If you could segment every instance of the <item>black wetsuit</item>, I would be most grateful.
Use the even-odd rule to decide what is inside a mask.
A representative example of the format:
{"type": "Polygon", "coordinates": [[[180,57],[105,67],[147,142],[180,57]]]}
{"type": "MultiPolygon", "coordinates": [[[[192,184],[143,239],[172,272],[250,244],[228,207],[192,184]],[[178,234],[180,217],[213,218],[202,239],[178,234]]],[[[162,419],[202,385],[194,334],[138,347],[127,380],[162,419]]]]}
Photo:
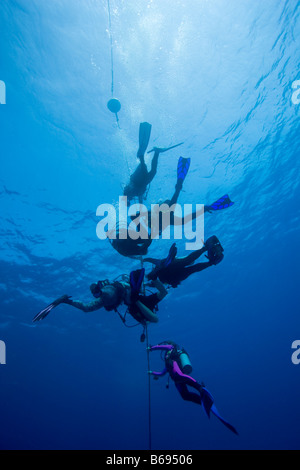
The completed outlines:
{"type": "Polygon", "coordinates": [[[151,276],[156,274],[156,275],[161,282],[165,284],[168,284],[175,288],[184,280],[188,278],[191,274],[202,271],[213,264],[209,261],[192,265],[196,259],[197,259],[206,251],[205,247],[198,250],[183,258],[178,258],[174,259],[170,265],[166,267],[160,267],[163,261],[151,258],[147,258],[144,260],[152,263],[158,266],[150,273],[149,277],[151,280],[151,276]]]}
{"type": "Polygon", "coordinates": [[[131,199],[138,196],[140,202],[143,202],[143,197],[147,190],[148,185],[151,183],[157,172],[158,160],[159,155],[159,151],[155,151],[152,161],[151,166],[151,170],[148,172],[147,166],[144,159],[144,155],[139,155],[140,163],[133,174],[131,175],[129,184],[125,187],[124,191],[124,195],[131,199]]]}

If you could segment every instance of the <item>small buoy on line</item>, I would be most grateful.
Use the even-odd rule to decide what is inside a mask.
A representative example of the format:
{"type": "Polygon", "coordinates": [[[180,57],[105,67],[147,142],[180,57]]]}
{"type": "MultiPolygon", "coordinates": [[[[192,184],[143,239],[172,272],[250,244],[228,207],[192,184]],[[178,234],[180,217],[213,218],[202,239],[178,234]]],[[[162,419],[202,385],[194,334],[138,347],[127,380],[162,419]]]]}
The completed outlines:
{"type": "Polygon", "coordinates": [[[115,98],[113,98],[109,100],[107,104],[108,109],[113,113],[116,114],[120,111],[121,107],[121,104],[119,100],[115,98]]]}
{"type": "Polygon", "coordinates": [[[107,108],[113,113],[115,114],[117,123],[119,128],[119,123],[118,114],[116,114],[120,111],[121,107],[121,104],[119,100],[115,98],[111,98],[108,102],[107,104],[107,108]]]}

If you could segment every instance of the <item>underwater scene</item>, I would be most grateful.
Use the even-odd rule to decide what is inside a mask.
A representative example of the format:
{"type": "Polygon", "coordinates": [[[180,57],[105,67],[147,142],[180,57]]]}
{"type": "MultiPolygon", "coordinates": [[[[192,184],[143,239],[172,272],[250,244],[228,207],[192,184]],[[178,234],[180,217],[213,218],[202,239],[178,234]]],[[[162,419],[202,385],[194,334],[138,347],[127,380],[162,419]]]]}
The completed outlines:
{"type": "Polygon", "coordinates": [[[44,0],[0,0],[0,154],[1,247],[0,264],[0,450],[89,450],[122,451],[277,450],[300,450],[300,291],[299,287],[300,239],[300,2],[296,0],[44,0]]]}

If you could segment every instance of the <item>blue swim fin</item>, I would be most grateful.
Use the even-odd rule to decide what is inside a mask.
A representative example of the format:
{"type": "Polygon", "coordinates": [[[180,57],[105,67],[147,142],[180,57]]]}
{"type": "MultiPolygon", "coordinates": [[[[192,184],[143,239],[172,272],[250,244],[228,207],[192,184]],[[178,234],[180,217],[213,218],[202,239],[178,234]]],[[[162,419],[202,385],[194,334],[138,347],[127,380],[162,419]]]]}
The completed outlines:
{"type": "Polygon", "coordinates": [[[214,400],[212,396],[209,391],[205,388],[202,388],[201,393],[201,398],[203,407],[208,417],[209,419],[210,417],[210,413],[214,400]]]}
{"type": "Polygon", "coordinates": [[[147,122],[142,122],[144,123],[140,123],[139,132],[139,148],[137,153],[137,157],[139,158],[144,155],[148,146],[151,134],[152,125],[147,122]]]}
{"type": "Polygon", "coordinates": [[[143,268],[138,270],[130,272],[130,277],[131,295],[131,299],[132,301],[136,301],[140,292],[141,287],[143,282],[145,273],[145,269],[143,268]]]}
{"type": "Polygon", "coordinates": [[[225,426],[235,434],[238,435],[238,433],[234,426],[233,426],[220,415],[215,405],[212,405],[211,410],[211,411],[225,426]]]}
{"type": "Polygon", "coordinates": [[[187,174],[190,166],[191,160],[190,158],[186,158],[180,157],[178,161],[177,170],[177,181],[181,181],[182,182],[184,181],[187,174]]]}
{"type": "Polygon", "coordinates": [[[208,205],[208,210],[211,211],[216,211],[225,209],[232,206],[235,203],[233,202],[232,202],[227,194],[222,197],[209,206],[208,205]]]}
{"type": "Polygon", "coordinates": [[[161,266],[161,268],[165,268],[169,266],[174,260],[177,254],[177,250],[176,243],[174,243],[171,247],[169,251],[169,253],[167,257],[163,262],[161,266]]]}

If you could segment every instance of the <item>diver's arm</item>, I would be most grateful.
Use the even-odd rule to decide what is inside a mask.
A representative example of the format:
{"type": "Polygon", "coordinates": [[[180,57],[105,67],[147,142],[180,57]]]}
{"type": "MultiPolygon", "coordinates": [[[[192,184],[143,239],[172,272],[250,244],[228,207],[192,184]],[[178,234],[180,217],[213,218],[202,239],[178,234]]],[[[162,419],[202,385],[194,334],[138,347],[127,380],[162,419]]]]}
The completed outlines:
{"type": "Polygon", "coordinates": [[[153,346],[149,347],[149,351],[160,350],[164,350],[169,351],[174,349],[174,346],[170,344],[161,344],[159,345],[160,344],[153,346]]]}
{"type": "Polygon", "coordinates": [[[161,372],[149,371],[149,374],[154,376],[157,377],[164,376],[167,372],[167,368],[164,368],[161,372]]]}
{"type": "Polygon", "coordinates": [[[158,290],[157,296],[159,301],[160,301],[164,298],[165,298],[168,293],[167,289],[165,287],[162,282],[158,279],[152,281],[152,285],[158,290]]]}
{"type": "Polygon", "coordinates": [[[81,310],[86,313],[98,310],[104,306],[103,303],[102,299],[96,299],[96,300],[89,303],[84,303],[80,301],[70,299],[66,299],[63,303],[65,303],[74,307],[81,310]]]}

